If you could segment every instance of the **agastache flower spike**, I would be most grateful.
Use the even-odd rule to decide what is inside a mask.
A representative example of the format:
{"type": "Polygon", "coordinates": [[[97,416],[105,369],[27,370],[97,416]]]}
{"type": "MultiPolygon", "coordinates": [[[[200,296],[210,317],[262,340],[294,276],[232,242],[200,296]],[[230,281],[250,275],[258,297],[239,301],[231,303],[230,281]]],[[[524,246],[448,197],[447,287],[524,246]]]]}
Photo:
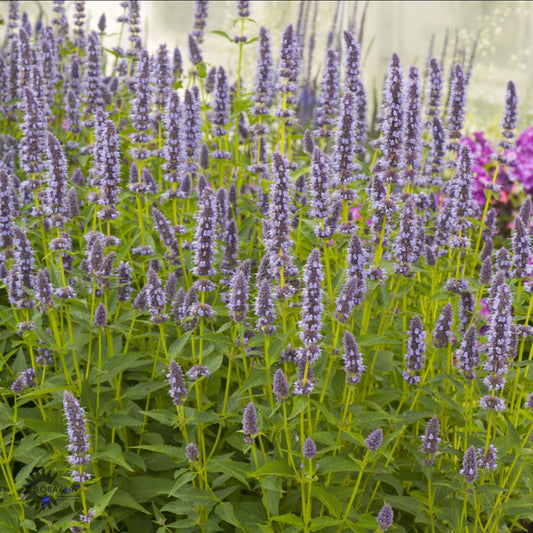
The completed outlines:
{"type": "Polygon", "coordinates": [[[272,389],[274,394],[279,402],[283,402],[287,400],[290,395],[290,392],[285,374],[280,367],[274,374],[272,389]]]}
{"type": "Polygon", "coordinates": [[[441,120],[438,116],[434,116],[430,124],[431,140],[430,151],[425,169],[425,173],[431,176],[431,183],[437,185],[441,182],[442,178],[439,176],[442,172],[444,159],[446,151],[446,133],[441,120]]]}
{"type": "Polygon", "coordinates": [[[305,459],[311,460],[316,457],[317,453],[317,450],[315,442],[309,437],[304,441],[303,447],[303,451],[302,454],[305,459]]]}
{"type": "Polygon", "coordinates": [[[402,374],[406,382],[411,385],[420,381],[420,377],[413,374],[422,370],[425,358],[425,349],[426,333],[421,319],[416,314],[411,320],[408,334],[407,347],[405,358],[407,370],[402,374]]]}
{"type": "Polygon", "coordinates": [[[204,29],[206,25],[206,21],[208,14],[208,0],[196,0],[195,4],[194,19],[194,30],[192,34],[198,43],[203,43],[203,35],[204,29]]]}
{"type": "Polygon", "coordinates": [[[154,74],[155,90],[154,104],[160,111],[164,110],[167,103],[170,92],[171,81],[170,62],[168,49],[166,44],[161,44],[158,49],[154,65],[154,74]]]}
{"type": "Polygon", "coordinates": [[[33,307],[33,300],[26,291],[34,291],[34,276],[33,271],[35,260],[35,255],[26,234],[21,228],[13,227],[13,243],[15,247],[14,257],[15,261],[12,269],[10,273],[9,288],[9,299],[12,304],[18,308],[29,308],[33,307]]]}
{"type": "MultiPolygon", "coordinates": [[[[440,439],[439,435],[440,433],[440,425],[437,416],[434,416],[428,421],[422,443],[421,450],[422,452],[431,456],[437,453],[438,451],[440,439]]],[[[433,462],[431,457],[427,462],[428,466],[433,462]]]]}
{"type": "Polygon", "coordinates": [[[393,520],[394,516],[392,507],[388,503],[381,508],[376,518],[378,524],[381,531],[385,531],[389,529],[393,524],[393,520]]]}
{"type": "Polygon", "coordinates": [[[350,92],[346,92],[343,97],[341,104],[341,110],[338,123],[334,161],[334,169],[339,183],[342,187],[341,197],[345,200],[352,200],[354,197],[354,192],[346,188],[354,180],[356,172],[360,170],[359,165],[354,162],[357,145],[355,119],[355,96],[350,92]]]}
{"type": "Polygon", "coordinates": [[[400,222],[400,231],[393,245],[393,250],[395,262],[394,267],[395,272],[407,276],[409,275],[411,266],[416,260],[414,247],[416,242],[416,235],[417,231],[414,204],[410,195],[405,201],[401,215],[400,222]]]}
{"type": "Polygon", "coordinates": [[[169,393],[174,404],[178,406],[182,406],[188,394],[188,392],[183,372],[181,367],[175,360],[171,360],[169,366],[169,372],[166,376],[169,382],[170,389],[169,393]]]}
{"type": "Polygon", "coordinates": [[[355,306],[362,303],[366,290],[366,282],[365,278],[361,278],[357,275],[353,275],[347,279],[337,299],[336,305],[335,316],[341,323],[346,323],[350,317],[352,311],[355,306]]]}
{"type": "Polygon", "coordinates": [[[483,448],[478,449],[478,463],[479,467],[488,470],[495,470],[497,467],[497,449],[490,443],[487,448],[487,453],[485,453],[485,449],[483,448]]]}
{"type": "Polygon", "coordinates": [[[472,380],[475,376],[475,370],[478,366],[480,361],[479,355],[479,351],[477,343],[477,332],[475,324],[472,324],[465,333],[459,349],[457,350],[456,355],[458,361],[457,365],[467,379],[472,380]]]}
{"type": "Polygon", "coordinates": [[[183,126],[183,144],[187,161],[188,171],[193,172],[196,170],[200,144],[201,129],[200,124],[200,104],[191,91],[187,89],[184,95],[182,114],[183,126]]]}
{"type": "Polygon", "coordinates": [[[256,105],[253,110],[254,115],[263,115],[268,113],[268,107],[272,101],[273,95],[273,62],[271,48],[270,36],[266,28],[261,27],[259,32],[258,51],[258,64],[255,82],[254,99],[256,105]]]}
{"type": "Polygon", "coordinates": [[[279,267],[290,264],[290,239],[289,235],[290,231],[289,220],[290,215],[289,200],[289,187],[290,181],[288,169],[288,160],[276,151],[272,156],[272,170],[273,178],[270,193],[270,225],[268,233],[268,243],[271,253],[271,265],[274,267],[279,267]]]}
{"type": "Polygon", "coordinates": [[[163,149],[164,159],[165,180],[171,183],[179,183],[181,180],[181,174],[184,154],[181,136],[182,132],[180,102],[177,91],[171,91],[168,97],[165,116],[164,117],[164,124],[166,132],[166,141],[163,149]]]}
{"type": "Polygon", "coordinates": [[[320,249],[314,249],[309,255],[304,271],[303,279],[304,281],[304,286],[301,304],[302,310],[302,317],[299,323],[299,327],[301,328],[300,337],[305,346],[317,345],[322,338],[321,332],[322,326],[322,313],[323,309],[322,298],[322,284],[323,278],[320,249]]]}
{"type": "Polygon", "coordinates": [[[464,122],[466,99],[466,87],[464,73],[462,67],[457,63],[452,72],[452,78],[447,118],[448,116],[447,128],[450,141],[448,149],[453,150],[457,150],[458,146],[458,141],[462,136],[462,130],[464,122]]]}
{"type": "Polygon", "coordinates": [[[246,316],[248,308],[249,278],[244,268],[241,266],[237,271],[234,276],[231,283],[231,287],[228,305],[230,318],[234,321],[242,323],[246,321],[246,316]]]}
{"type": "Polygon", "coordinates": [[[276,318],[276,314],[273,302],[271,288],[271,279],[260,279],[258,275],[258,291],[255,303],[255,313],[258,318],[257,321],[257,327],[261,330],[268,331],[268,327],[276,318]]]}
{"type": "Polygon", "coordinates": [[[46,203],[46,210],[52,217],[52,224],[58,227],[62,227],[69,214],[68,204],[66,198],[67,162],[60,143],[58,139],[52,134],[48,134],[48,141],[47,145],[48,157],[48,185],[46,203]]]}
{"type": "Polygon", "coordinates": [[[360,75],[360,45],[353,34],[345,30],[343,33],[346,50],[345,69],[345,90],[356,93],[358,89],[357,83],[360,75]]]}
{"type": "Polygon", "coordinates": [[[119,286],[118,287],[118,300],[122,302],[130,300],[133,289],[131,283],[131,279],[132,269],[129,262],[121,261],[117,268],[117,274],[119,286]]]}
{"type": "Polygon", "coordinates": [[[194,37],[192,33],[188,37],[188,44],[189,56],[191,63],[195,66],[199,65],[203,60],[200,48],[197,41],[194,37]]]}
{"type": "Polygon", "coordinates": [[[119,193],[121,165],[120,163],[119,140],[117,129],[113,121],[108,119],[103,125],[102,152],[100,155],[100,164],[95,170],[98,176],[98,182],[101,192],[98,199],[98,203],[104,207],[98,214],[98,217],[104,219],[113,219],[118,216],[118,212],[116,208],[119,193]]]}
{"type": "Polygon", "coordinates": [[[315,125],[318,129],[317,135],[321,137],[327,137],[331,136],[329,129],[333,126],[338,107],[339,97],[339,64],[337,51],[330,49],[326,53],[325,66],[319,99],[315,114],[315,125]]]}
{"type": "Polygon", "coordinates": [[[196,216],[198,221],[195,237],[195,257],[193,275],[200,277],[206,277],[214,275],[216,272],[213,266],[213,262],[215,250],[215,234],[216,212],[216,204],[214,195],[211,187],[206,187],[203,192],[200,202],[199,209],[196,216]]]}
{"type": "Polygon", "coordinates": [[[344,331],[344,368],[346,375],[346,382],[351,385],[355,385],[361,381],[362,372],[366,369],[356,341],[353,335],[347,330],[344,331]]]}
{"type": "Polygon", "coordinates": [[[511,141],[515,136],[515,131],[518,119],[518,98],[515,85],[512,81],[509,81],[507,85],[505,108],[502,124],[502,135],[505,139],[499,142],[499,146],[505,149],[509,149],[513,147],[511,141]]]}
{"type": "Polygon", "coordinates": [[[238,16],[243,18],[250,17],[249,1],[247,0],[238,0],[237,2],[237,6],[238,16]]]}
{"type": "Polygon", "coordinates": [[[146,50],[142,50],[139,55],[139,60],[136,69],[135,97],[132,103],[132,110],[133,128],[136,130],[135,141],[140,142],[146,142],[149,138],[146,132],[150,130],[152,126],[150,118],[150,109],[152,94],[152,90],[150,82],[150,56],[146,50]]]}
{"type": "Polygon", "coordinates": [[[377,428],[377,429],[370,433],[370,435],[366,438],[364,442],[366,446],[370,452],[374,452],[381,446],[383,438],[383,432],[381,428],[377,428]]]}
{"type": "Polygon", "coordinates": [[[25,115],[21,127],[23,135],[19,145],[19,157],[20,165],[23,171],[28,174],[36,174],[44,170],[44,163],[42,160],[43,150],[43,146],[46,146],[46,125],[42,106],[37,100],[32,90],[26,87],[23,92],[24,96],[24,109],[25,115]]]}
{"type": "Polygon", "coordinates": [[[490,326],[487,336],[487,360],[484,366],[485,370],[493,374],[486,377],[484,383],[488,386],[490,390],[497,390],[503,387],[505,380],[504,374],[507,372],[507,355],[509,350],[511,339],[512,307],[512,299],[510,289],[506,282],[502,280],[500,276],[496,276],[493,283],[497,280],[496,293],[494,300],[491,306],[492,312],[490,326]]]}
{"type": "MultiPolygon", "coordinates": [[[[63,404],[64,414],[67,421],[67,428],[69,440],[68,450],[72,453],[67,458],[71,465],[77,466],[89,463],[89,442],[84,409],[80,406],[78,401],[70,392],[64,391],[63,404]]],[[[80,472],[73,471],[71,474],[74,478],[80,477],[80,472]]]]}
{"type": "Polygon", "coordinates": [[[453,313],[453,306],[448,302],[443,308],[437,320],[433,333],[433,338],[432,342],[435,347],[440,348],[445,348],[451,341],[452,337],[453,313]]]}
{"type": "Polygon", "coordinates": [[[474,446],[470,446],[466,451],[464,455],[462,466],[460,473],[464,478],[467,483],[472,483],[476,481],[478,475],[477,458],[477,454],[476,450],[474,446]]]}
{"type": "Polygon", "coordinates": [[[229,120],[229,97],[228,82],[225,70],[222,66],[219,66],[217,73],[215,94],[215,98],[213,106],[213,112],[214,116],[212,121],[216,126],[213,131],[214,135],[219,136],[224,136],[227,132],[226,127],[229,120]]]}
{"type": "Polygon", "coordinates": [[[477,207],[473,200],[472,155],[470,147],[466,145],[461,145],[458,149],[458,154],[456,164],[456,168],[454,176],[450,183],[450,196],[456,200],[457,213],[460,218],[459,222],[463,228],[467,227],[468,222],[463,219],[466,217],[475,216],[477,207]]]}
{"type": "Polygon", "coordinates": [[[183,65],[181,53],[178,47],[174,48],[172,63],[172,71],[176,80],[180,79],[183,73],[183,65]]]}
{"type": "Polygon", "coordinates": [[[151,317],[151,321],[155,323],[160,323],[165,322],[169,317],[164,313],[166,304],[166,299],[158,273],[151,266],[148,271],[146,285],[146,294],[147,304],[151,317]]]}
{"type": "Polygon", "coordinates": [[[93,323],[93,327],[104,328],[107,326],[107,310],[104,303],[101,301],[95,310],[93,323]]]}
{"type": "Polygon", "coordinates": [[[328,157],[316,146],[313,151],[311,165],[311,188],[310,186],[311,198],[310,204],[311,206],[310,215],[316,218],[323,219],[327,218],[329,213],[329,196],[328,192],[329,170],[329,164],[328,157]]]}
{"type": "Polygon", "coordinates": [[[186,447],[185,455],[188,460],[193,463],[197,462],[199,458],[199,451],[197,447],[194,443],[189,443],[186,447]]]}
{"type": "Polygon", "coordinates": [[[514,220],[514,224],[512,240],[513,256],[513,273],[516,278],[522,278],[526,277],[530,274],[531,267],[529,261],[531,254],[531,239],[528,233],[525,225],[520,215],[517,215],[514,220]]]}
{"type": "Polygon", "coordinates": [[[43,268],[38,271],[36,276],[35,283],[35,289],[37,297],[41,303],[42,312],[47,312],[45,311],[53,306],[53,290],[52,286],[50,282],[50,277],[49,272],[47,268],[43,268]]]}
{"type": "Polygon", "coordinates": [[[253,444],[255,436],[259,433],[256,410],[254,405],[251,401],[246,407],[244,411],[242,421],[243,431],[245,435],[245,443],[253,444]]]}
{"type": "Polygon", "coordinates": [[[83,101],[85,108],[85,117],[89,118],[98,108],[103,106],[104,101],[102,93],[101,64],[101,58],[100,41],[97,33],[93,31],[90,34],[87,43],[85,62],[85,70],[83,80],[83,101]]]}
{"type": "Polygon", "coordinates": [[[419,181],[419,173],[421,168],[422,156],[421,133],[421,90],[418,70],[415,66],[411,66],[409,70],[406,91],[405,130],[404,152],[406,169],[405,174],[407,182],[412,183],[419,181]]]}
{"type": "Polygon", "coordinates": [[[386,114],[383,126],[383,141],[382,145],[383,155],[383,178],[385,182],[393,184],[397,182],[399,177],[399,173],[403,167],[403,119],[404,115],[403,104],[403,77],[399,58],[397,54],[393,54],[389,67],[386,84],[386,114]]]}
{"type": "Polygon", "coordinates": [[[15,215],[15,206],[13,200],[13,193],[10,176],[5,168],[0,166],[0,247],[4,248],[11,245],[13,237],[13,219],[15,215]]]}
{"type": "Polygon", "coordinates": [[[427,96],[428,96],[427,112],[429,123],[435,118],[439,118],[442,95],[443,79],[442,67],[436,58],[430,58],[428,65],[429,80],[427,96]]]}

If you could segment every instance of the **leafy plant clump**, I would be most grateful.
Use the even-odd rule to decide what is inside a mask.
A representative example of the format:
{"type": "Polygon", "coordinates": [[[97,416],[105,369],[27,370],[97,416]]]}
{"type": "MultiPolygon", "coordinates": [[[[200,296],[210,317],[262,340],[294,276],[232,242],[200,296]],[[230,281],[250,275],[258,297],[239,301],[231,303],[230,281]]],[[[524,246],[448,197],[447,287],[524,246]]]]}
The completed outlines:
{"type": "Polygon", "coordinates": [[[282,29],[280,50],[272,50],[270,31],[251,20],[249,2],[237,1],[236,37],[214,32],[235,43],[235,54],[224,67],[204,62],[203,40],[209,3],[196,1],[194,27],[188,38],[188,63],[163,43],[153,55],[143,47],[139,1],[124,1],[117,48],[104,48],[105,15],[89,30],[83,1],[77,0],[69,20],[63,2],[55,1],[52,25],[31,21],[14,0],[8,3],[5,44],[0,55],[0,291],[2,364],[0,515],[1,531],[158,531],[305,531],[442,531],[495,533],[524,530],[533,517],[531,502],[533,406],[532,277],[529,129],[515,147],[518,95],[512,81],[507,86],[500,139],[494,152],[481,133],[467,139],[463,123],[471,67],[452,60],[449,80],[439,59],[405,69],[393,53],[374,121],[360,73],[364,13],[357,33],[355,14],[345,23],[340,9],[328,39],[319,87],[310,72],[316,61],[316,3],[301,2],[297,22],[282,29]],[[255,74],[244,73],[244,54],[257,57],[255,74]]]}

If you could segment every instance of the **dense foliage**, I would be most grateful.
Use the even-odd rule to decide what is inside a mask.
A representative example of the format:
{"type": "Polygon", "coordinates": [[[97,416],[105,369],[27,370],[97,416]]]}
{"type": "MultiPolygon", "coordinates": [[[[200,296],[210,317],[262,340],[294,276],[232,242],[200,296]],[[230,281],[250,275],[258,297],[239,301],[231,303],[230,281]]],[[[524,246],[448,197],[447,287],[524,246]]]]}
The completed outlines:
{"type": "Polygon", "coordinates": [[[490,142],[481,131],[466,137],[463,120],[472,65],[452,56],[447,80],[443,62],[432,56],[422,68],[403,68],[399,56],[393,54],[373,121],[360,69],[363,12],[357,33],[355,14],[343,25],[338,11],[325,53],[320,87],[314,83],[316,3],[301,2],[297,22],[282,29],[280,51],[272,49],[269,30],[252,21],[249,2],[237,1],[234,39],[221,30],[214,33],[235,43],[235,54],[224,67],[204,63],[202,46],[208,11],[208,1],[196,2],[194,28],[188,38],[189,67],[163,43],[152,56],[143,46],[139,1],[124,1],[118,47],[104,50],[105,15],[93,32],[87,27],[84,1],[76,0],[69,21],[63,1],[55,1],[52,26],[32,22],[15,0],[8,3],[6,42],[0,56],[0,213],[1,473],[0,530],[5,531],[247,531],[415,531],[496,532],[522,530],[533,517],[531,504],[533,411],[531,299],[532,129],[516,137],[518,95],[511,81],[502,102],[502,136],[490,142]],[[243,54],[257,54],[257,72],[251,78],[242,71],[243,54]]]}

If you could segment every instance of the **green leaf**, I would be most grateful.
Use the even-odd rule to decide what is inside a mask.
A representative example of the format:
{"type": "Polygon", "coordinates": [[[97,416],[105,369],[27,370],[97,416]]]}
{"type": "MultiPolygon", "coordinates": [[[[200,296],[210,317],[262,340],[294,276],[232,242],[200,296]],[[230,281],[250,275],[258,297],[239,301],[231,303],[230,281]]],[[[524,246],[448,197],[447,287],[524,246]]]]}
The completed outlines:
{"type": "Polygon", "coordinates": [[[139,504],[134,498],[131,494],[122,489],[118,489],[111,499],[111,504],[119,506],[134,509],[148,515],[151,514],[139,504]]]}
{"type": "Polygon", "coordinates": [[[145,399],[147,395],[151,393],[164,387],[168,387],[168,381],[146,381],[133,386],[126,389],[123,397],[135,400],[145,399]]]}
{"type": "Polygon", "coordinates": [[[236,519],[234,514],[233,505],[229,502],[220,502],[215,508],[215,513],[223,520],[228,523],[237,527],[239,527],[239,524],[236,519]]]}
{"type": "Polygon", "coordinates": [[[302,530],[304,529],[304,524],[301,518],[295,514],[289,513],[290,514],[285,514],[273,517],[272,516],[272,520],[282,523],[295,526],[302,530]]]}
{"type": "Polygon", "coordinates": [[[174,485],[174,481],[170,479],[162,477],[144,476],[137,476],[125,482],[123,489],[127,488],[130,493],[135,495],[137,502],[142,502],[151,500],[159,494],[168,494],[174,485]]]}
{"type": "Polygon", "coordinates": [[[343,523],[343,520],[331,518],[326,516],[321,516],[312,519],[310,526],[310,531],[319,531],[328,527],[334,527],[338,526],[343,523]]]}
{"type": "Polygon", "coordinates": [[[106,494],[100,497],[92,507],[95,517],[97,517],[103,514],[110,501],[115,493],[119,489],[116,487],[106,494]]]}
{"type": "Polygon", "coordinates": [[[311,488],[311,492],[313,496],[319,500],[328,510],[334,517],[339,518],[342,512],[342,503],[334,496],[330,493],[325,490],[317,484],[313,484],[311,488]]]}
{"type": "Polygon", "coordinates": [[[197,70],[199,78],[205,78],[207,73],[206,63],[202,62],[197,65],[197,70]]]}
{"type": "Polygon", "coordinates": [[[92,459],[98,459],[103,460],[110,463],[119,465],[131,472],[133,472],[133,470],[126,461],[123,455],[121,447],[116,443],[109,443],[103,450],[90,455],[92,459]]]}
{"type": "Polygon", "coordinates": [[[178,491],[185,485],[197,477],[197,474],[188,470],[183,472],[183,473],[176,481],[172,489],[169,494],[169,497],[175,497],[178,491]]]}
{"type": "Polygon", "coordinates": [[[226,32],[219,30],[215,30],[210,32],[211,33],[221,36],[225,38],[229,41],[233,43],[235,43],[234,39],[229,36],[226,32]]]}

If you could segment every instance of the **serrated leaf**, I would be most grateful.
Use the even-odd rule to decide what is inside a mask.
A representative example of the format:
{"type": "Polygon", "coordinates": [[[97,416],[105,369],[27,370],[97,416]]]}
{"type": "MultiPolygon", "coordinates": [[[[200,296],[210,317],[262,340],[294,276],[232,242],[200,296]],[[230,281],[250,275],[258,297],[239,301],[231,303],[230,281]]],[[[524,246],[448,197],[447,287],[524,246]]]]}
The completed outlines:
{"type": "Polygon", "coordinates": [[[295,514],[289,513],[290,514],[285,514],[273,517],[272,518],[273,521],[295,526],[303,530],[304,524],[301,518],[295,514]]]}
{"type": "Polygon", "coordinates": [[[91,459],[98,459],[114,464],[121,466],[132,473],[134,471],[126,461],[124,457],[123,452],[120,446],[116,443],[109,443],[104,449],[95,453],[91,454],[91,459]]]}
{"type": "Polygon", "coordinates": [[[92,507],[92,511],[94,512],[95,517],[102,515],[109,504],[113,496],[118,489],[118,487],[116,487],[109,492],[99,498],[92,507]]]}
{"type": "Polygon", "coordinates": [[[220,502],[215,508],[215,513],[224,521],[237,527],[240,527],[235,517],[233,507],[230,502],[220,502]]]}
{"type": "Polygon", "coordinates": [[[118,506],[123,507],[134,509],[148,515],[151,514],[139,504],[131,494],[124,490],[118,489],[111,499],[111,503],[118,506]]]}
{"type": "Polygon", "coordinates": [[[285,477],[291,477],[295,474],[285,461],[278,460],[274,461],[268,462],[254,472],[249,473],[251,476],[258,477],[265,475],[275,475],[285,477]]]}
{"type": "Polygon", "coordinates": [[[342,512],[342,503],[334,496],[330,493],[325,490],[317,484],[313,484],[311,488],[311,492],[313,496],[319,500],[328,510],[334,517],[339,518],[342,512]]]}

